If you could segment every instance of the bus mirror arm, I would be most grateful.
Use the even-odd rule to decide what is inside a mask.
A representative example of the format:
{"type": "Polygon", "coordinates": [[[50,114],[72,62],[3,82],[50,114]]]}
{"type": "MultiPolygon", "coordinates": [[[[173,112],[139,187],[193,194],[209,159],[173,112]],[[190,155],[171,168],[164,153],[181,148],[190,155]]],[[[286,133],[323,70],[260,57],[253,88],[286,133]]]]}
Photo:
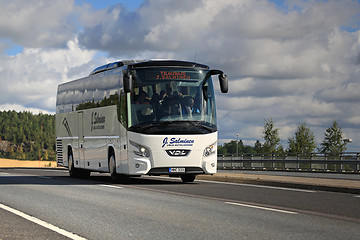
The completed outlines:
{"type": "Polygon", "coordinates": [[[222,93],[227,93],[228,91],[228,79],[227,75],[225,75],[223,71],[219,70],[212,69],[211,71],[210,69],[210,75],[219,75],[218,78],[219,78],[220,88],[222,93]]]}
{"type": "Polygon", "coordinates": [[[132,75],[128,73],[125,73],[123,76],[123,82],[124,92],[127,93],[131,92],[133,88],[133,84],[132,75]]]}

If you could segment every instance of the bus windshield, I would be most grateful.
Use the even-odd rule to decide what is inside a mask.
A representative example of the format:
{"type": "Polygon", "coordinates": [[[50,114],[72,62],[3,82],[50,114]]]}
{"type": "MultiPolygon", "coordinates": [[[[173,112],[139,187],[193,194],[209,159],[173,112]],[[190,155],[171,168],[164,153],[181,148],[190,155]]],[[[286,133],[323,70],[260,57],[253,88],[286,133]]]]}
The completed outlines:
{"type": "Polygon", "coordinates": [[[194,134],[215,132],[217,130],[216,123],[216,112],[214,91],[211,77],[208,75],[209,70],[205,69],[183,68],[160,67],[156,68],[142,68],[131,71],[134,78],[134,91],[130,93],[130,97],[128,101],[129,130],[135,132],[155,134],[165,134],[169,133],[176,134],[194,134]]]}

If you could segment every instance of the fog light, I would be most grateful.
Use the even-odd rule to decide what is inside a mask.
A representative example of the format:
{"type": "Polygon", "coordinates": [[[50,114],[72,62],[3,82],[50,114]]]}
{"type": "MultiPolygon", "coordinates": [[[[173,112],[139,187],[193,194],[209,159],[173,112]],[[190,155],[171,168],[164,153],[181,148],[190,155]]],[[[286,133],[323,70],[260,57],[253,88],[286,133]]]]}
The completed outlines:
{"type": "Polygon", "coordinates": [[[140,164],[135,164],[135,167],[138,168],[140,167],[140,164]]]}

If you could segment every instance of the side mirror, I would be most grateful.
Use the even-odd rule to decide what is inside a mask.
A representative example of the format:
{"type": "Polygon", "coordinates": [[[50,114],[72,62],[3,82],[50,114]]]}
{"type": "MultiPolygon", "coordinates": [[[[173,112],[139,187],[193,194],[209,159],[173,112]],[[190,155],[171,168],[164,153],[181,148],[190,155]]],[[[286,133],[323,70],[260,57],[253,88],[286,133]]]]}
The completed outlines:
{"type": "Polygon", "coordinates": [[[132,75],[130,74],[124,74],[123,77],[123,84],[124,92],[127,93],[131,92],[133,88],[133,84],[132,75]]]}
{"type": "Polygon", "coordinates": [[[219,79],[220,87],[222,93],[227,93],[228,91],[228,80],[227,75],[225,75],[223,71],[219,70],[212,69],[214,70],[210,70],[210,75],[219,75],[219,79]]]}
{"type": "Polygon", "coordinates": [[[222,93],[227,93],[228,91],[228,80],[227,75],[226,75],[223,73],[222,73],[217,77],[219,78],[220,88],[222,93]]]}

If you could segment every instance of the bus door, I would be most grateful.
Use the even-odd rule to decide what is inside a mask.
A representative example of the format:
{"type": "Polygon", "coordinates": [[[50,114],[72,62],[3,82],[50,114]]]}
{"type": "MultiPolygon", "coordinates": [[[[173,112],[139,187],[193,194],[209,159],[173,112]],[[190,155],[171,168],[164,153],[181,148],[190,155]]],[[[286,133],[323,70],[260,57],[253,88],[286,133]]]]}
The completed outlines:
{"type": "Polygon", "coordinates": [[[118,112],[119,119],[122,124],[120,126],[120,160],[121,164],[120,171],[122,171],[127,168],[123,165],[128,162],[128,153],[127,147],[128,149],[127,142],[127,131],[125,127],[126,126],[128,126],[128,109],[131,109],[130,101],[127,100],[130,99],[130,93],[125,93],[121,90],[120,98],[120,102],[118,112]]]}
{"type": "Polygon", "coordinates": [[[83,112],[78,112],[78,139],[79,157],[79,163],[78,167],[83,168],[85,167],[85,156],[84,145],[84,141],[83,118],[83,112]]]}

